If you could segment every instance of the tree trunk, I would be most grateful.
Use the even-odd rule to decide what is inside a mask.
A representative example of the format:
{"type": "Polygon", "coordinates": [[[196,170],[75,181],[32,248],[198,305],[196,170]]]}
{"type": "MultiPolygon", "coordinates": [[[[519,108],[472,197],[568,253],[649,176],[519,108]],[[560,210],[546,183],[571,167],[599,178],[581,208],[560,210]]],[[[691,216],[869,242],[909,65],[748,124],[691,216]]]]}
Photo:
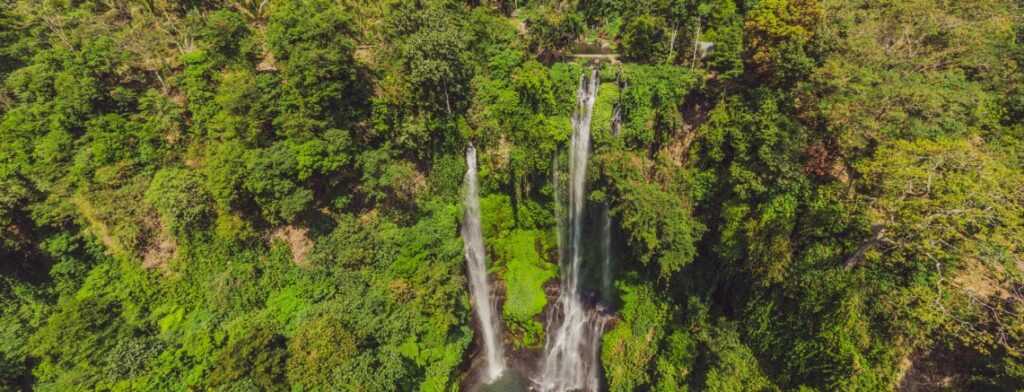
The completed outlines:
{"type": "Polygon", "coordinates": [[[701,30],[700,17],[698,17],[695,37],[693,55],[691,65],[691,70],[695,68],[695,64],[697,60],[697,54],[699,46],[699,42],[700,34],[701,30]]]}
{"type": "Polygon", "coordinates": [[[856,266],[864,256],[867,250],[877,245],[881,244],[884,237],[885,231],[884,225],[880,224],[872,225],[872,233],[870,238],[862,243],[854,254],[852,255],[845,261],[844,266],[846,270],[850,270],[856,266]]]}
{"type": "Polygon", "coordinates": [[[668,57],[669,61],[671,61],[674,63],[674,61],[672,61],[673,57],[674,53],[674,44],[677,37],[678,29],[678,21],[674,22],[673,23],[673,29],[670,41],[670,51],[668,57]]]}
{"type": "Polygon", "coordinates": [[[450,105],[450,101],[448,87],[446,81],[447,80],[442,80],[442,82],[444,89],[446,108],[448,114],[452,113],[450,105]]]}

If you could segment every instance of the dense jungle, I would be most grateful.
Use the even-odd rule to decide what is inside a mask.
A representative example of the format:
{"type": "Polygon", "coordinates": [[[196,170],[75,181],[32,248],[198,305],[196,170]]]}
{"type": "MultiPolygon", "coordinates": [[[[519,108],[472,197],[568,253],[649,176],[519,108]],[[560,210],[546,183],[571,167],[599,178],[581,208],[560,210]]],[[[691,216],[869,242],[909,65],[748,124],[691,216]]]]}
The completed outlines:
{"type": "Polygon", "coordinates": [[[0,2],[0,391],[1024,391],[1024,0],[5,0],[0,2]]]}

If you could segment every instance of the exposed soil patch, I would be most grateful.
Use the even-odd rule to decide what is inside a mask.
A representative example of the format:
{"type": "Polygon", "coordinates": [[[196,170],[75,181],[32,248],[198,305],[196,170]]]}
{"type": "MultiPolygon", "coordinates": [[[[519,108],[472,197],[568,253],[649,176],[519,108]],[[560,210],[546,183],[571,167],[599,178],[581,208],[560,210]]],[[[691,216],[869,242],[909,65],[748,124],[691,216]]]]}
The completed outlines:
{"type": "Polygon", "coordinates": [[[988,266],[973,257],[966,260],[966,267],[952,279],[953,281],[964,290],[974,296],[981,298],[998,298],[1004,300],[1008,300],[1013,296],[1010,291],[1000,284],[1000,277],[1006,277],[1006,269],[997,263],[992,263],[992,266],[988,266]]]}
{"type": "Polygon", "coordinates": [[[953,349],[943,347],[936,347],[928,351],[922,350],[916,351],[907,355],[898,367],[902,375],[897,383],[897,390],[904,392],[918,392],[943,390],[962,385],[966,380],[966,376],[957,364],[964,357],[953,349]]]}
{"type": "Polygon", "coordinates": [[[175,257],[177,249],[176,242],[171,236],[166,233],[161,232],[143,256],[143,262],[141,266],[144,269],[150,269],[163,267],[169,261],[175,257]]]}
{"type": "Polygon", "coordinates": [[[304,267],[308,265],[307,255],[312,248],[312,242],[309,238],[309,229],[291,225],[287,225],[275,231],[271,237],[271,240],[279,240],[287,244],[291,250],[294,264],[304,267]]]}
{"type": "Polygon", "coordinates": [[[705,97],[698,94],[693,94],[687,98],[683,108],[683,124],[682,129],[677,131],[675,136],[672,141],[668,144],[667,149],[670,157],[675,164],[681,166],[686,162],[690,147],[695,139],[697,131],[707,118],[708,112],[708,103],[705,97]]]}

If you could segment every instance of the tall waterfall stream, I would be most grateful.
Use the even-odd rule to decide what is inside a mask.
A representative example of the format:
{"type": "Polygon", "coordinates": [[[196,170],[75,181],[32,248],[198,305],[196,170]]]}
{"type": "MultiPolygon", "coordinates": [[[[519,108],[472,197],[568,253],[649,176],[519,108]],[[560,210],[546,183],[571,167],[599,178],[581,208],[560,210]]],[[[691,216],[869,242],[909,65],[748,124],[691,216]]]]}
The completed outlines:
{"type": "MultiPolygon", "coordinates": [[[[553,184],[558,207],[555,214],[558,222],[558,255],[561,271],[558,297],[546,314],[546,339],[543,352],[537,361],[534,375],[529,378],[535,391],[599,391],[602,385],[600,361],[600,342],[609,318],[601,303],[583,287],[584,271],[592,271],[597,274],[596,284],[605,303],[609,300],[612,291],[611,244],[611,220],[607,205],[601,206],[598,227],[593,234],[600,236],[597,243],[598,260],[588,261],[591,256],[584,256],[584,216],[587,212],[586,197],[586,175],[591,146],[591,121],[600,81],[597,70],[581,74],[577,92],[577,106],[572,117],[573,131],[569,148],[568,181],[560,180],[558,158],[553,161],[553,184]]],[[[509,367],[503,353],[500,320],[490,300],[482,235],[477,185],[477,158],[475,149],[471,144],[466,153],[467,171],[465,177],[465,214],[461,231],[463,239],[472,301],[479,328],[483,358],[479,381],[488,386],[483,390],[505,390],[506,379],[517,377],[517,366],[509,367]]],[[[617,134],[621,121],[618,104],[612,120],[613,136],[617,134]]]]}
{"type": "Polygon", "coordinates": [[[577,95],[577,108],[572,118],[573,132],[571,139],[569,163],[568,215],[566,224],[561,224],[560,243],[561,288],[557,302],[547,321],[547,340],[537,382],[539,389],[545,391],[598,390],[600,386],[599,343],[605,327],[606,318],[599,310],[585,303],[582,292],[581,271],[583,263],[583,218],[586,208],[586,173],[590,150],[590,125],[599,82],[596,70],[587,75],[581,75],[577,95]]]}
{"type": "Polygon", "coordinates": [[[486,365],[483,382],[492,382],[502,375],[506,367],[500,333],[500,321],[490,300],[484,249],[481,226],[479,199],[477,187],[477,158],[475,149],[471,144],[466,153],[467,171],[465,177],[465,213],[461,233],[464,243],[464,249],[474,310],[479,322],[486,365]]]}

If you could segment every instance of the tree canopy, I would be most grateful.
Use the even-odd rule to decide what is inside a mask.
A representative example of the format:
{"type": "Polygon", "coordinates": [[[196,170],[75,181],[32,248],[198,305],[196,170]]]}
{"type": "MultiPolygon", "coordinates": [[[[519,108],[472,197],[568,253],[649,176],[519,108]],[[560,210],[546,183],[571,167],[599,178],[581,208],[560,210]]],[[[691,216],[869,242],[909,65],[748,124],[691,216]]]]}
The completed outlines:
{"type": "Polygon", "coordinates": [[[599,348],[603,383],[610,391],[1022,390],[1024,381],[1024,9],[1016,0],[590,0],[270,0],[266,1],[12,0],[0,3],[0,391],[271,390],[437,391],[472,390],[478,349],[462,243],[464,153],[471,144],[479,153],[479,192],[488,274],[507,352],[523,374],[537,371],[558,290],[560,239],[573,115],[580,78],[597,72],[584,210],[584,294],[609,320],[599,348]],[[595,277],[600,257],[611,259],[613,279],[604,284],[595,277]]]}

